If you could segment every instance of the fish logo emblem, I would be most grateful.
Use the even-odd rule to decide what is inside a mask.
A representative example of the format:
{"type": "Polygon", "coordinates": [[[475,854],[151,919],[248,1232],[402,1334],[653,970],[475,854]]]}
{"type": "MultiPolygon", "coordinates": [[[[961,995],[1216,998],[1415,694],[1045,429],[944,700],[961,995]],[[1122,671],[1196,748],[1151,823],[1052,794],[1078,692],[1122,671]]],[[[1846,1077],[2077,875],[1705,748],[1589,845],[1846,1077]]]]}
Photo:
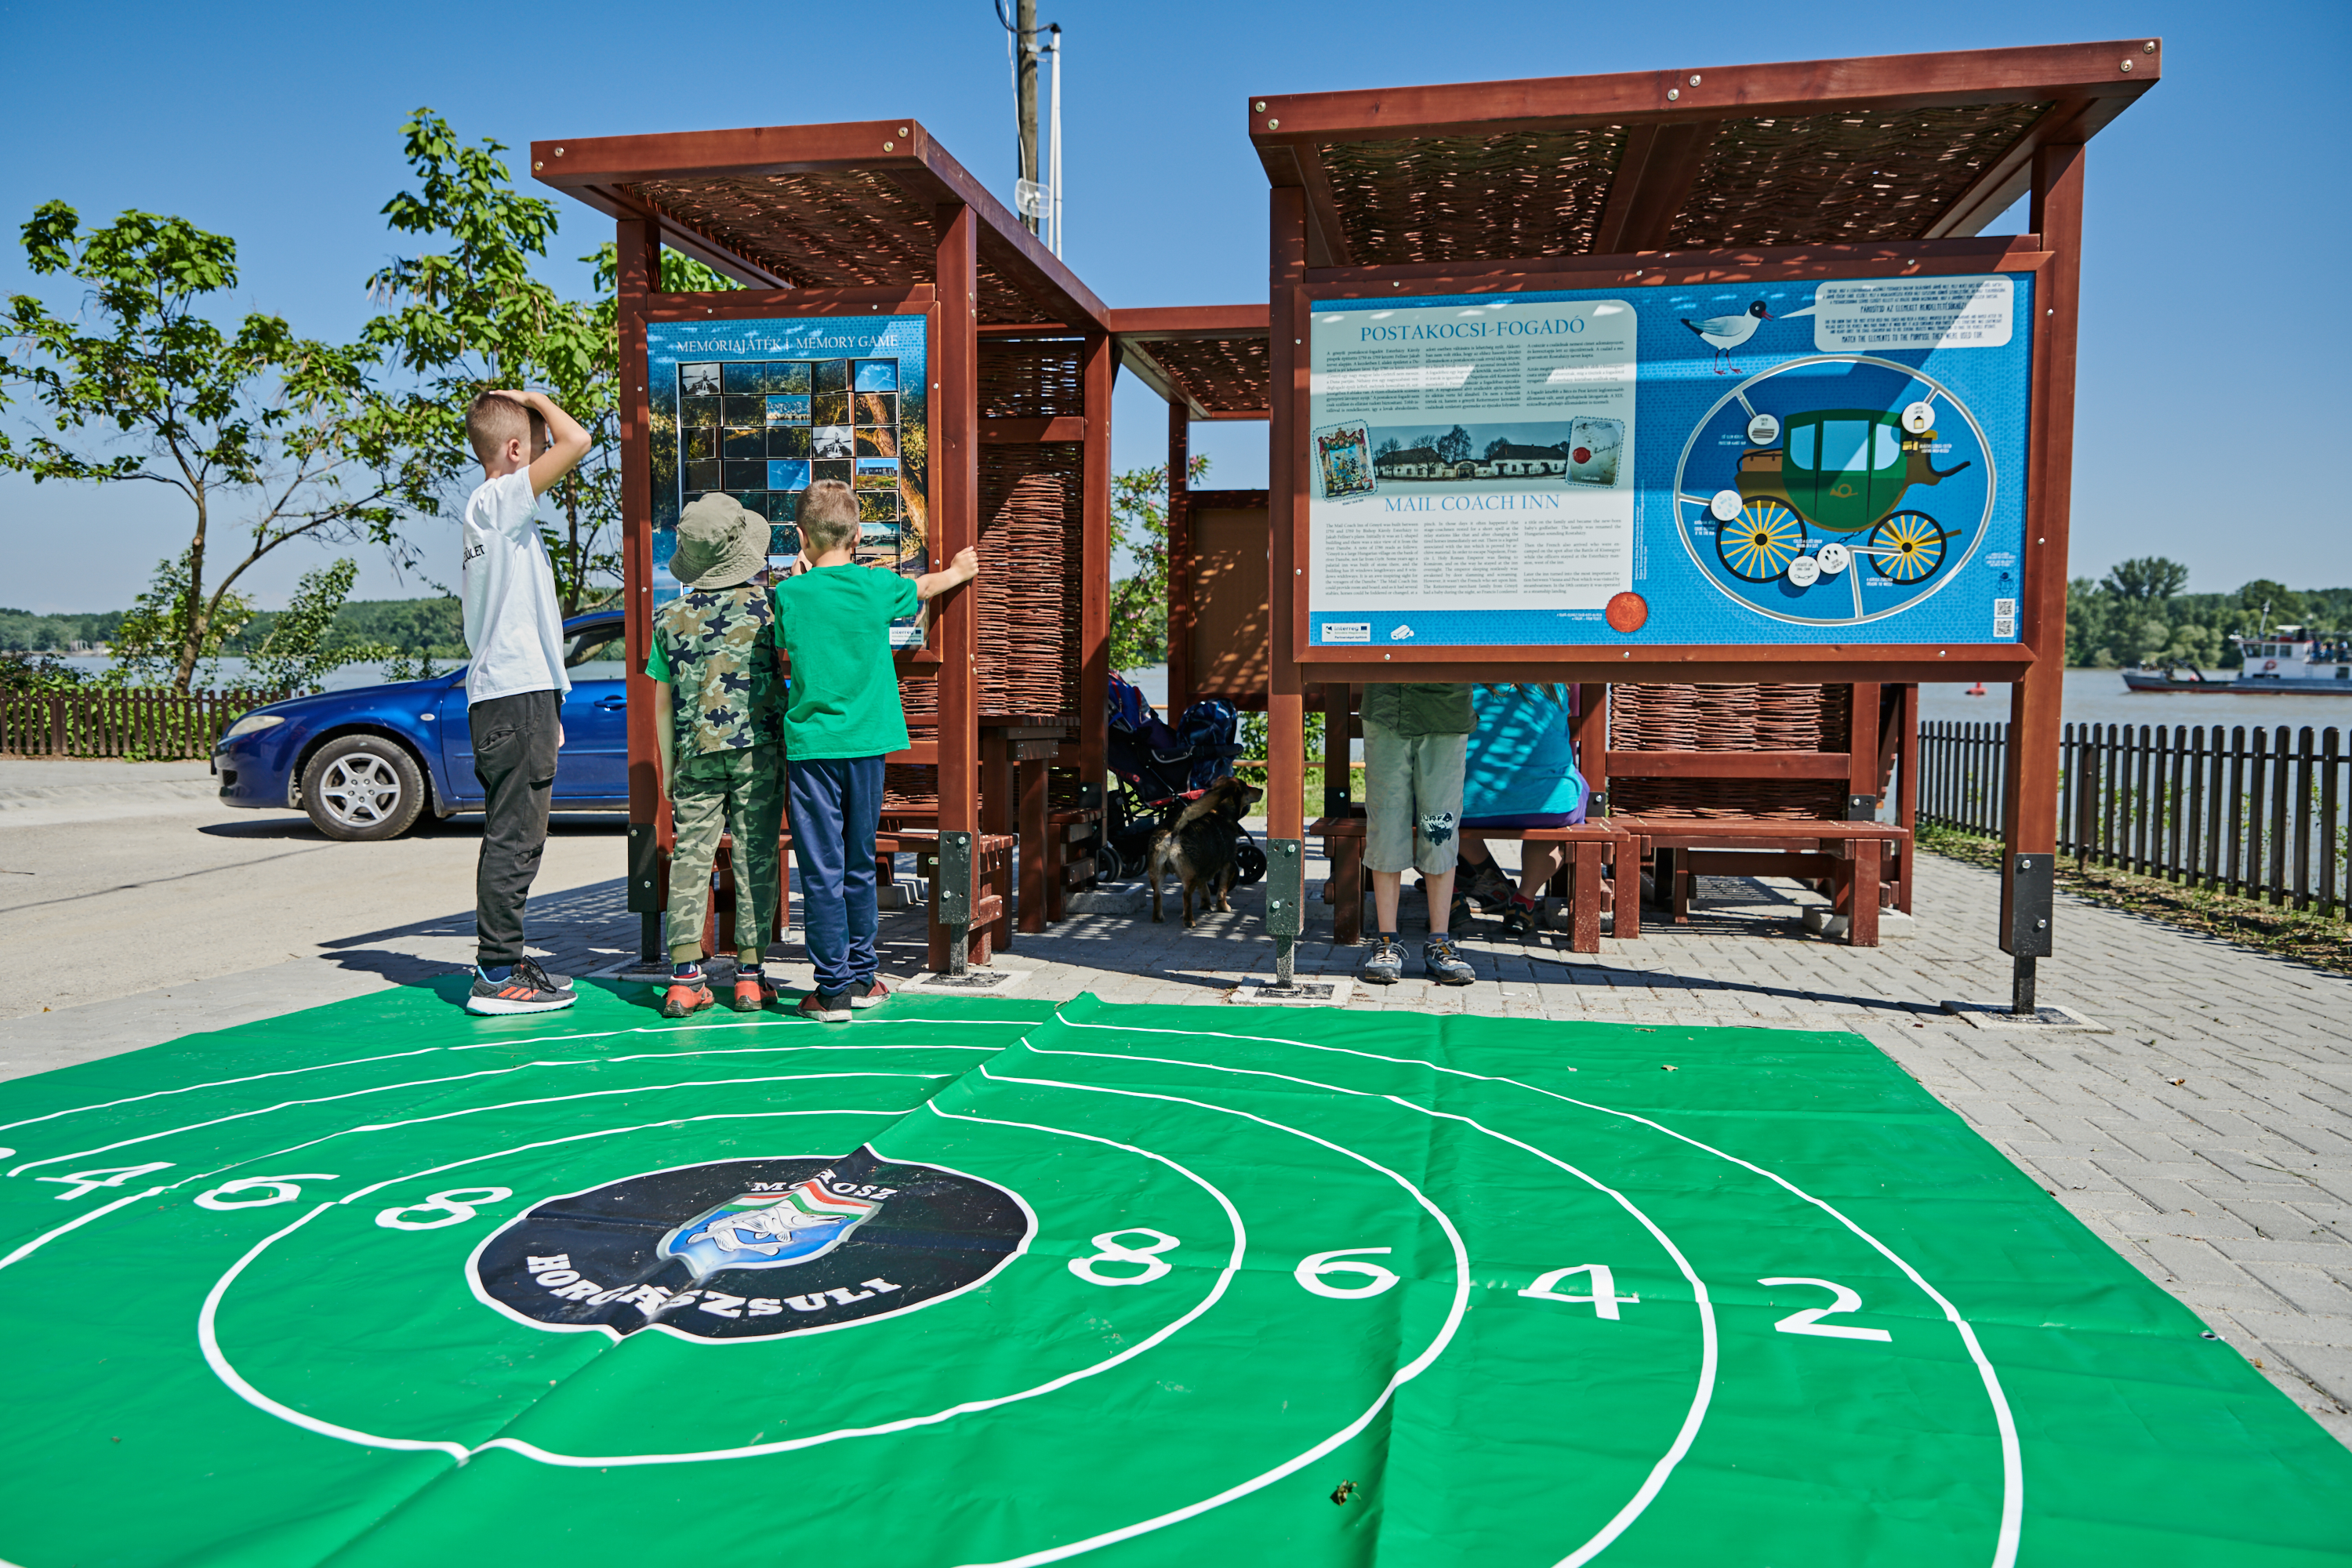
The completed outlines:
{"type": "Polygon", "coordinates": [[[656,1248],[659,1256],[685,1262],[698,1282],[720,1269],[765,1269],[806,1263],[831,1252],[861,1225],[878,1214],[893,1189],[842,1182],[830,1169],[780,1192],[746,1193],[708,1209],[667,1234],[656,1248]]]}

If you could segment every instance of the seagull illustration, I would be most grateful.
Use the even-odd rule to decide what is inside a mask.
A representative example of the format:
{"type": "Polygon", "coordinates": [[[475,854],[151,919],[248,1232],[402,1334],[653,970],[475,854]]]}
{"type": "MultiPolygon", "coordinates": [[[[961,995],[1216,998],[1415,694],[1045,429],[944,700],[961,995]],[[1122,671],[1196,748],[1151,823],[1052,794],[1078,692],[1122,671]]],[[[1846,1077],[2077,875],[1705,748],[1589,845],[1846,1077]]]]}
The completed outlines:
{"type": "Polygon", "coordinates": [[[1699,321],[1683,320],[1683,324],[1707,343],[1722,360],[1724,367],[1716,372],[1720,374],[1734,370],[1729,360],[1730,353],[1746,343],[1762,321],[1773,319],[1761,300],[1752,302],[1744,314],[1714,317],[1699,321]]]}

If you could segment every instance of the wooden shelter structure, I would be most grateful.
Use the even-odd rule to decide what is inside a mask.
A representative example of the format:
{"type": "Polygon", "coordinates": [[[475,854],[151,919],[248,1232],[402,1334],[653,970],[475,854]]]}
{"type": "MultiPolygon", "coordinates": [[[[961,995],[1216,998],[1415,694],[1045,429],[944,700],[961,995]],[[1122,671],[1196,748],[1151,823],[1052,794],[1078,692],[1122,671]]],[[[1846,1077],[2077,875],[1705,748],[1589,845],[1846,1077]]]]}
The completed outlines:
{"type": "Polygon", "coordinates": [[[660,323],[895,315],[922,318],[928,336],[927,482],[905,502],[919,511],[932,565],[975,546],[982,563],[977,584],[945,598],[915,643],[896,654],[913,745],[888,759],[886,844],[933,860],[932,968],[951,974],[1013,935],[1013,844],[1024,844],[1018,926],[1035,931],[1059,913],[1063,889],[1092,876],[1087,843],[1099,826],[1108,668],[1109,420],[1116,352],[1106,306],[912,118],[533,142],[534,176],[614,217],[617,240],[625,583],[629,670],[630,907],[652,922],[664,900],[667,809],[655,782],[651,703],[641,674],[655,602],[655,411],[648,381],[648,331],[660,323]],[[658,252],[667,246],[744,285],[727,292],[665,293],[658,252]]]}
{"type": "Polygon", "coordinates": [[[1199,421],[1262,421],[1270,417],[1268,313],[1265,305],[1121,309],[1111,315],[1122,364],[1168,404],[1168,713],[1171,721],[1196,700],[1218,697],[1243,709],[1264,709],[1268,678],[1267,491],[1192,489],[1190,483],[1192,424],[1199,421]]]}
{"type": "Polygon", "coordinates": [[[1247,121],[1270,191],[1272,559],[1268,925],[1285,984],[1300,921],[1302,719],[1307,686],[1414,679],[1569,681],[1585,685],[1587,772],[1608,778],[1607,740],[1590,721],[1602,681],[1822,683],[1864,686],[1978,679],[2013,684],[2001,946],[2016,958],[2016,1009],[2032,1012],[2034,959],[2050,954],[2074,396],[2086,142],[2160,77],[2160,41],[2135,38],[2090,44],[1252,98],[1247,121]],[[2023,533],[2015,640],[1902,644],[1825,636],[1809,642],[1671,644],[1608,631],[1542,644],[1338,646],[1308,636],[1311,567],[1308,302],[1588,289],[1630,294],[1665,286],[2032,273],[2023,533]],[[2029,195],[2029,234],[1977,238],[1985,226],[2029,195]]]}

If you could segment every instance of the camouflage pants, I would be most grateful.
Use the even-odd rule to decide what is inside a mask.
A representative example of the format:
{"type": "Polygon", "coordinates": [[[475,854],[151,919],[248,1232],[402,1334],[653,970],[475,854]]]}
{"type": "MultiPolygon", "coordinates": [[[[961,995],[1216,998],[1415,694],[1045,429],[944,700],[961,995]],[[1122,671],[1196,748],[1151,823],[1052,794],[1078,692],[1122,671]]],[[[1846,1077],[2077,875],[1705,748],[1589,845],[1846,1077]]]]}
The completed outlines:
{"type": "Polygon", "coordinates": [[[667,940],[674,961],[699,955],[705,915],[713,885],[716,856],[722,835],[731,836],[736,908],[735,929],[739,949],[757,952],[766,945],[768,929],[777,911],[781,883],[778,848],[785,787],[784,753],[779,746],[731,750],[682,760],[673,775],[671,799],[676,844],[671,870],[667,940]]]}

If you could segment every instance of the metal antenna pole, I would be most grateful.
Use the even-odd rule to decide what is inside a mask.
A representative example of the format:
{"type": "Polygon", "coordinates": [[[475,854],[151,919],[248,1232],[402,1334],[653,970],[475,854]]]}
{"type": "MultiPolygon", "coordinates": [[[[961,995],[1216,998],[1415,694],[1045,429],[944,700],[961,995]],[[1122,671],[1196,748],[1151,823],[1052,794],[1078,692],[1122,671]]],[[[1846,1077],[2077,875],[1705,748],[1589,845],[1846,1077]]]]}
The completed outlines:
{"type": "Polygon", "coordinates": [[[1061,30],[1057,23],[1049,26],[1052,37],[1052,67],[1050,109],[1050,157],[1048,176],[1050,212],[1050,248],[1058,258],[1063,252],[1062,216],[1062,142],[1060,109],[1061,30]]]}

